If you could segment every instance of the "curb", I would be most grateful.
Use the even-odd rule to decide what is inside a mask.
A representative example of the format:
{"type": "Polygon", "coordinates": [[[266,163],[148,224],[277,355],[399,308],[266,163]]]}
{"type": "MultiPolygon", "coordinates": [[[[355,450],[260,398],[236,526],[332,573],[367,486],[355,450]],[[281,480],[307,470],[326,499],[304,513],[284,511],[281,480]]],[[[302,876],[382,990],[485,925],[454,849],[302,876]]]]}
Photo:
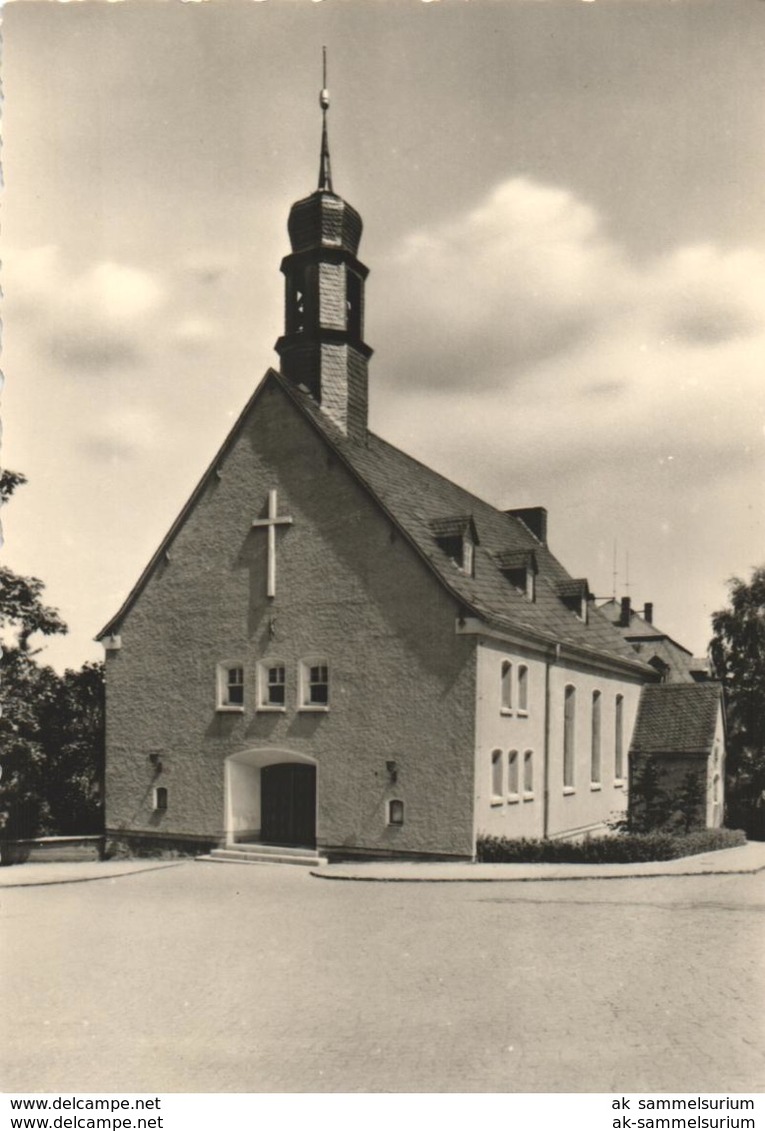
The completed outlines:
{"type": "Polygon", "coordinates": [[[125,871],[111,872],[99,875],[75,876],[60,878],[33,880],[22,880],[18,882],[5,882],[0,878],[0,890],[47,886],[59,886],[65,884],[85,883],[122,878],[177,866],[189,862],[186,860],[177,860],[154,864],[144,867],[133,867],[125,871]]]}
{"type": "Polygon", "coordinates": [[[764,864],[753,868],[737,869],[712,869],[676,872],[640,873],[633,873],[601,875],[596,874],[564,876],[560,875],[516,876],[435,877],[371,876],[330,874],[316,870],[308,872],[312,877],[339,882],[378,883],[435,883],[439,884],[452,883],[526,883],[553,882],[618,881],[628,879],[653,879],[660,878],[747,875],[757,874],[765,869],[764,864]]]}

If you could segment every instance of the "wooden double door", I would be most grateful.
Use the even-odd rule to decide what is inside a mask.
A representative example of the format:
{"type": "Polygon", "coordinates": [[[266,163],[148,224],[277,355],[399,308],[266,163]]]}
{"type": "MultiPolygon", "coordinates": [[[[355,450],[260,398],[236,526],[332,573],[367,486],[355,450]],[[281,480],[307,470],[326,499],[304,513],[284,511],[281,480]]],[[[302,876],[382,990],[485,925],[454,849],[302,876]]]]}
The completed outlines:
{"type": "Polygon", "coordinates": [[[262,767],[261,772],[261,839],[263,843],[301,847],[316,847],[316,766],[299,763],[281,763],[262,767]]]}

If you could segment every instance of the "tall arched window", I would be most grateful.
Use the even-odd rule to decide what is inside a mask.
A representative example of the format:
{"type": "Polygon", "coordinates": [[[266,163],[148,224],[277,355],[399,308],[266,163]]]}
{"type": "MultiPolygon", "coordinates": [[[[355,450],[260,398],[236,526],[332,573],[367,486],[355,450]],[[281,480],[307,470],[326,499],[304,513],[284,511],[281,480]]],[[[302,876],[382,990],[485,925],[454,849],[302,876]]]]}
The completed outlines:
{"type": "Polygon", "coordinates": [[[614,770],[615,778],[618,782],[624,779],[624,758],[623,735],[623,695],[617,694],[615,702],[615,755],[614,770]]]}
{"type": "Polygon", "coordinates": [[[492,804],[498,804],[502,802],[504,794],[503,787],[503,754],[501,750],[494,750],[492,753],[491,766],[491,795],[492,804]]]}
{"type": "Polygon", "coordinates": [[[591,727],[591,769],[590,780],[593,785],[600,784],[601,778],[601,691],[595,690],[592,696],[591,727]]]}
{"type": "Polygon", "coordinates": [[[501,710],[504,712],[511,712],[513,703],[512,686],[512,665],[510,661],[505,660],[502,664],[501,669],[501,710]]]}
{"type": "Polygon", "coordinates": [[[573,789],[575,778],[575,731],[576,709],[576,690],[571,684],[565,687],[564,700],[564,724],[563,747],[563,784],[565,789],[573,789]]]}
{"type": "Polygon", "coordinates": [[[508,796],[517,799],[519,792],[519,756],[517,750],[511,750],[508,754],[508,796]]]}
{"type": "Polygon", "coordinates": [[[519,713],[527,713],[528,709],[528,669],[526,665],[519,665],[517,677],[517,705],[519,713]]]}
{"type": "Polygon", "coordinates": [[[525,799],[533,797],[534,789],[533,754],[533,750],[526,750],[524,755],[523,778],[523,790],[525,799]]]}

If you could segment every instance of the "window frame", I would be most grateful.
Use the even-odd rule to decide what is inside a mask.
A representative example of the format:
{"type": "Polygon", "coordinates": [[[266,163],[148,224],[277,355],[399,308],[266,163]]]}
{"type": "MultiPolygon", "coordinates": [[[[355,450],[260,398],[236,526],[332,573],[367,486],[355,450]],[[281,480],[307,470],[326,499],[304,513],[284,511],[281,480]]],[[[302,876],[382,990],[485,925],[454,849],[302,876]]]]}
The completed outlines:
{"type": "Polygon", "coordinates": [[[598,689],[594,689],[591,698],[591,730],[590,753],[590,789],[596,791],[602,789],[602,692],[598,689]]]}
{"type": "Polygon", "coordinates": [[[300,659],[298,667],[298,683],[299,693],[298,710],[302,712],[325,713],[329,712],[331,697],[331,666],[326,655],[314,655],[300,659]],[[311,668],[326,668],[326,674],[326,702],[311,702],[310,697],[310,687],[319,686],[322,681],[317,681],[316,685],[311,683],[311,668]]]}
{"type": "Polygon", "coordinates": [[[517,803],[520,799],[520,757],[518,749],[510,749],[507,754],[507,796],[508,802],[517,803]]]}
{"type": "Polygon", "coordinates": [[[564,690],[563,735],[563,794],[572,794],[576,792],[576,686],[567,683],[564,690]]]}
{"type": "Polygon", "coordinates": [[[168,811],[169,805],[169,795],[167,786],[156,786],[153,788],[152,807],[153,812],[163,813],[168,811]]]}
{"type": "Polygon", "coordinates": [[[514,665],[508,658],[502,659],[500,670],[500,715],[511,716],[513,713],[513,707],[514,697],[513,693],[514,665]]]}
{"type": "Polygon", "coordinates": [[[244,714],[246,695],[246,667],[243,661],[239,659],[218,662],[216,669],[216,712],[244,714]],[[229,691],[232,686],[241,687],[242,691],[242,703],[231,702],[229,698],[229,691]],[[236,671],[241,672],[241,681],[234,684],[228,678],[230,673],[236,671]]]}
{"type": "Polygon", "coordinates": [[[523,775],[522,786],[523,784],[523,801],[529,801],[533,800],[535,796],[534,783],[534,752],[530,749],[524,750],[522,771],[523,775]]]}
{"type": "Polygon", "coordinates": [[[522,663],[518,665],[516,679],[517,701],[516,713],[520,717],[527,717],[529,713],[528,704],[528,693],[529,669],[527,664],[522,663]]]}
{"type": "Polygon", "coordinates": [[[614,738],[614,786],[623,789],[625,782],[624,735],[624,697],[620,692],[615,697],[614,738]]]}
{"type": "Polygon", "coordinates": [[[493,807],[501,806],[504,802],[504,763],[505,757],[503,751],[496,747],[491,753],[490,766],[490,802],[493,807]]]}
{"type": "Polygon", "coordinates": [[[387,801],[386,808],[386,821],[387,827],[398,828],[402,827],[405,822],[405,804],[402,798],[392,798],[387,801]],[[394,805],[396,808],[396,812],[400,814],[400,819],[393,820],[394,805]]]}
{"type": "Polygon", "coordinates": [[[262,658],[257,665],[257,712],[265,712],[286,713],[287,674],[287,664],[279,658],[262,658]],[[280,667],[284,674],[283,682],[284,700],[281,704],[270,702],[268,697],[270,686],[280,686],[269,683],[269,671],[280,667]]]}

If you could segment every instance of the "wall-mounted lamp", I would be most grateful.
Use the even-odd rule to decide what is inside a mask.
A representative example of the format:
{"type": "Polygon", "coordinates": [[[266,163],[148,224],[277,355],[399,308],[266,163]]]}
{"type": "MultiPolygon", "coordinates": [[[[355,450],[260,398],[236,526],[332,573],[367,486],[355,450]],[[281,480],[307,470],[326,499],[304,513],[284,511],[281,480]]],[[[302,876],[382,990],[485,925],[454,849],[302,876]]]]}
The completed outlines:
{"type": "Polygon", "coordinates": [[[386,771],[387,771],[390,784],[395,784],[398,779],[398,768],[396,760],[388,760],[386,763],[386,771]]]}
{"type": "Polygon", "coordinates": [[[153,752],[149,754],[149,761],[154,768],[156,774],[160,774],[163,770],[163,766],[159,752],[153,752]]]}

